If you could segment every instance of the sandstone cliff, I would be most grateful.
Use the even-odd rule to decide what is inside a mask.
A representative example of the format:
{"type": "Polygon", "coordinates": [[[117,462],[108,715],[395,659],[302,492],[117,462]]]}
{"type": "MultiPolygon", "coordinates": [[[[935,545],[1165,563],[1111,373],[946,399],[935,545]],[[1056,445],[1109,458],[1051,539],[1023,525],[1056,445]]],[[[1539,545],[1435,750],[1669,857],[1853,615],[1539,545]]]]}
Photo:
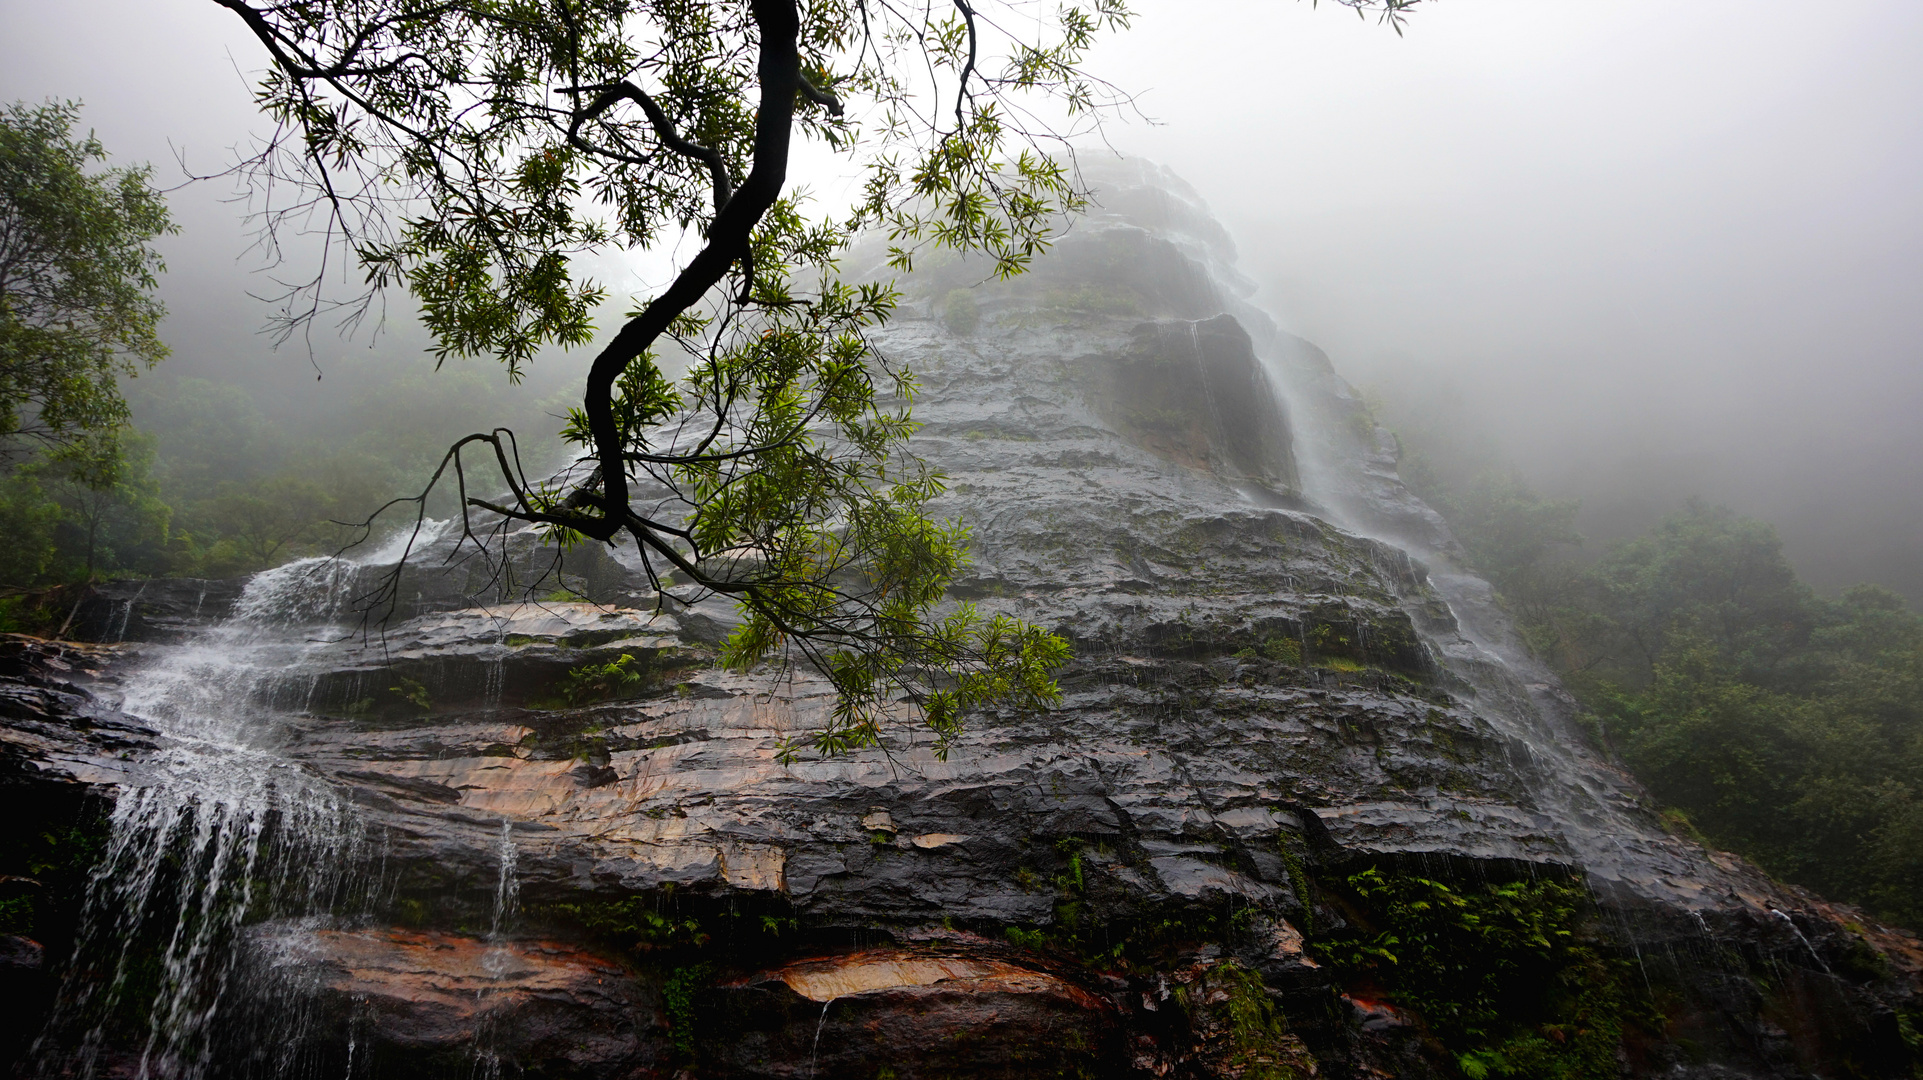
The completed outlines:
{"type": "Polygon", "coordinates": [[[1573,882],[1586,898],[1571,931],[1613,966],[1612,1066],[1636,1076],[1910,1076],[1916,944],[1665,831],[1635,785],[1586,740],[1567,697],[1516,643],[1486,585],[1456,567],[1446,527],[1395,479],[1394,446],[1315,347],[1283,333],[1239,296],[1228,239],[1172,175],[1131,163],[1110,170],[1101,207],[1027,279],[983,285],[964,264],[923,271],[883,346],[921,375],[918,448],[951,482],[939,511],[974,528],[974,564],[956,594],[1058,630],[1076,645],[1057,711],[979,716],[946,762],[906,730],[887,751],[781,766],[775,744],[817,722],[828,698],[807,672],[724,674],[709,664],[727,609],[658,615],[617,552],[574,559],[569,579],[598,604],[472,594],[460,573],[415,573],[404,620],[375,640],[337,632],[361,565],[298,563],[247,584],[118,583],[80,621],[121,644],[79,666],[28,642],[4,687],[7,798],[21,816],[94,821],[115,877],[90,895],[126,940],[80,925],[66,988],[39,985],[52,1016],[40,1066],[240,1074],[624,1076],[1449,1076],[1470,1068],[1410,996],[1319,945],[1388,926],[1351,880],[1365,869],[1474,890],[1510,882],[1573,882]],[[558,708],[553,683],[573,666],[625,653],[646,662],[646,689],[591,707],[558,708]],[[102,1012],[101,983],[167,1028],[157,1040],[102,1012]],[[245,860],[246,903],[190,892],[196,873],[233,879],[245,860]],[[91,817],[74,791],[169,791],[91,817]]]}

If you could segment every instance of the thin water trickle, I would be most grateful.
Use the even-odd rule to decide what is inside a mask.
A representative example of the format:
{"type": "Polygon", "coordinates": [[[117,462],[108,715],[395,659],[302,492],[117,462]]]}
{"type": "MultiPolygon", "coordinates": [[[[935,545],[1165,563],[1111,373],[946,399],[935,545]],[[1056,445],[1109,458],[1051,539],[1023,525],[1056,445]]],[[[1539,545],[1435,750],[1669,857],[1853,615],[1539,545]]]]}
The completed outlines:
{"type": "Polygon", "coordinates": [[[810,1076],[811,1080],[818,1075],[818,1054],[819,1042],[829,1008],[838,997],[831,997],[824,1003],[819,1018],[811,1047],[810,1068],[810,1076]]]}
{"type": "Polygon", "coordinates": [[[482,710],[490,714],[496,713],[500,710],[504,694],[506,661],[504,643],[497,637],[497,647],[498,655],[484,662],[482,710]]]}
{"type": "Polygon", "coordinates": [[[131,620],[133,609],[145,592],[148,584],[144,582],[136,592],[134,596],[126,600],[121,607],[113,629],[109,636],[111,640],[116,642],[123,641],[131,620]]]}
{"type": "Polygon", "coordinates": [[[1823,971],[1827,974],[1831,973],[1827,964],[1791,917],[1780,909],[1770,908],[1770,915],[1788,925],[1792,932],[1823,971]]]}
{"type": "Polygon", "coordinates": [[[477,1021],[472,1050],[473,1063],[472,1074],[475,1080],[500,1080],[508,1055],[502,1045],[500,1017],[488,1005],[488,999],[499,993],[502,982],[512,968],[512,955],[504,945],[504,938],[518,912],[518,852],[512,836],[512,821],[503,818],[496,848],[498,871],[488,938],[490,946],[483,958],[483,967],[496,985],[476,989],[477,1021]]]}
{"type": "Polygon", "coordinates": [[[519,887],[517,874],[518,852],[513,839],[511,820],[503,819],[497,846],[499,865],[491,922],[490,940],[499,940],[506,925],[518,912],[519,887]]]}

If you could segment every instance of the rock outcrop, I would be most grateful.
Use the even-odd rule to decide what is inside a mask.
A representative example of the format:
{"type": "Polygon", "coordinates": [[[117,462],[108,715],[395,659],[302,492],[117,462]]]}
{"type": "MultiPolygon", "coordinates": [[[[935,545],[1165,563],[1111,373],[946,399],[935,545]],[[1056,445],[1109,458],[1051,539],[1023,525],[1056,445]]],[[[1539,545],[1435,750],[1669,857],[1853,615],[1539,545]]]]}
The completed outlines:
{"type": "Polygon", "coordinates": [[[268,995],[239,1007],[260,1030],[286,1032],[282,1039],[262,1040],[246,1048],[276,1068],[299,1062],[310,1070],[323,1061],[335,1069],[402,1075],[467,1074],[479,1064],[544,1076],[603,1079],[657,1075],[671,1065],[662,1051],[659,995],[616,962],[569,943],[536,939],[482,940],[469,936],[394,928],[348,929],[288,923],[256,927],[246,936],[244,961],[251,970],[273,972],[295,992],[268,995]],[[347,1060],[348,1043],[357,1043],[373,1060],[357,1063],[347,1060]]]}
{"type": "MultiPolygon", "coordinates": [[[[1458,883],[1580,881],[1593,899],[1579,933],[1628,974],[1615,1059],[1635,1076],[1909,1076],[1908,1020],[1923,956],[1914,940],[1770,881],[1748,865],[1667,833],[1633,782],[1584,740],[1566,695],[1516,645],[1485,585],[1455,567],[1447,528],[1394,478],[1394,450],[1315,347],[1282,334],[1236,295],[1227,240],[1174,178],[1134,165],[1110,181],[1105,207],[1026,280],[986,286],[964,264],[928,271],[882,345],[921,375],[919,451],[951,479],[939,511],[971,525],[974,561],[955,594],[1057,630],[1075,643],[1059,710],[977,716],[945,762],[908,729],[884,751],[780,765],[778,743],[820,723],[831,701],[807,672],[726,674],[708,662],[728,612],[654,613],[615,553],[589,562],[580,583],[604,603],[463,600],[459,588],[428,583],[384,637],[289,644],[253,683],[275,751],[348,797],[380,849],[380,894],[355,911],[255,925],[232,947],[264,1019],[225,1032],[216,1068],[349,1067],[396,1075],[500,1065],[530,1076],[1449,1076],[1461,1067],[1433,1020],[1317,943],[1382,920],[1345,881],[1364,869],[1458,883]],[[571,667],[634,655],[648,682],[623,700],[563,708],[554,684],[571,667]],[[264,1048],[258,1034],[290,1016],[299,1031],[264,1048]]],[[[90,691],[17,670],[1,689],[10,783],[134,784],[155,735],[102,703],[140,700],[144,665],[247,602],[230,586],[156,582],[111,589],[92,625],[144,642],[102,659],[90,691]]]]}

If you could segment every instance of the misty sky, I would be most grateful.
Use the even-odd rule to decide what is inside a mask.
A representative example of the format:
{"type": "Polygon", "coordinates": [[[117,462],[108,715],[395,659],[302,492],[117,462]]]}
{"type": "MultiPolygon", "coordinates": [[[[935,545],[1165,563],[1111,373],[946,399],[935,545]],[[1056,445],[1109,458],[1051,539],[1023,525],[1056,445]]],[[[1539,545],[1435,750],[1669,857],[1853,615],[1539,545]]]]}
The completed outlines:
{"type": "Polygon", "coordinates": [[[1439,0],[1411,18],[1404,38],[1325,6],[1250,3],[1154,4],[1134,35],[1102,55],[1117,79],[1130,74],[1163,127],[1117,133],[1117,144],[1178,165],[1230,227],[1263,301],[1291,329],[1322,344],[1351,379],[1366,385],[1422,368],[1444,370],[1537,483],[1586,500],[1585,531],[1598,540],[1639,529],[1696,493],[1775,522],[1804,574],[1825,590],[1871,578],[1923,598],[1923,43],[1923,5],[1900,0],[1793,3],[1780,0],[1439,0]]]}
{"type": "MultiPolygon", "coordinates": [[[[1439,372],[1538,485],[1586,500],[1585,531],[1598,541],[1642,528],[1696,493],[1774,522],[1803,573],[1822,589],[1876,579],[1923,603],[1923,188],[1923,6],[1911,0],[1696,0],[1435,0],[1410,19],[1405,37],[1325,3],[1140,0],[1136,29],[1095,56],[1098,71],[1131,90],[1159,125],[1112,124],[1113,145],[1169,163],[1200,190],[1237,239],[1243,267],[1284,326],[1323,345],[1353,382],[1432,385],[1439,372]]],[[[75,97],[118,160],[153,160],[164,183],[179,178],[175,147],[197,168],[220,168],[230,146],[263,129],[238,68],[258,68],[257,48],[230,15],[204,0],[0,0],[0,98],[75,97]]],[[[229,184],[214,182],[172,197],[183,235],[167,241],[170,368],[205,375],[240,370],[291,409],[333,390],[339,358],[366,347],[318,338],[314,352],[331,379],[315,385],[306,348],[271,351],[257,333],[266,309],[243,294],[260,290],[229,184]]],[[[382,351],[407,356],[419,345],[403,336],[382,351]]]]}

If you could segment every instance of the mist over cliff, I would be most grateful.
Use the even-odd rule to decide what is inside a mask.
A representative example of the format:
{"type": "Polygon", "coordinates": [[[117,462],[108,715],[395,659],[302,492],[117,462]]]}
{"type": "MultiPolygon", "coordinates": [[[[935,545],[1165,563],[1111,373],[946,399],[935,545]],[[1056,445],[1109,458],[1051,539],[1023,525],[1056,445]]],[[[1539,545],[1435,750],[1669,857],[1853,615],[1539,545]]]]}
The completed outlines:
{"type": "MultiPolygon", "coordinates": [[[[1242,268],[1282,326],[1320,344],[1357,386],[1420,399],[1456,387],[1463,425],[1495,436],[1509,460],[1551,494],[1582,498],[1590,556],[1699,496],[1776,524],[1802,574],[1825,592],[1869,580],[1923,601],[1923,485],[1914,416],[1923,409],[1922,342],[1911,317],[1923,223],[1915,175],[1923,15],[1902,0],[1851,0],[1817,9],[1786,2],[1674,5],[1651,0],[1546,5],[1501,0],[1421,8],[1401,35],[1309,5],[1217,3],[1203,20],[1185,4],[1139,3],[1138,30],[1102,47],[1092,61],[1160,125],[1111,124],[1106,144],[1178,166],[1238,238],[1242,268]]],[[[124,160],[149,160],[178,180],[177,151],[195,173],[217,172],[259,126],[244,74],[253,45],[219,8],[100,2],[87,5],[13,5],[0,14],[10,61],[0,69],[0,95],[84,98],[88,122],[124,160]],[[103,36],[70,23],[82,18],[120,30],[103,36]]],[[[274,351],[258,333],[266,308],[246,293],[269,294],[227,181],[187,186],[171,197],[185,232],[168,242],[171,372],[246,382],[273,411],[323,413],[353,395],[342,356],[366,352],[366,336],[343,343],[326,328],[274,351]],[[315,386],[309,347],[329,377],[315,386]]],[[[660,271],[645,260],[609,276],[614,287],[645,293],[660,271]]],[[[399,310],[382,361],[419,355],[399,310]]],[[[532,369],[563,384],[579,360],[554,354],[532,369]]]]}
{"type": "Polygon", "coordinates": [[[1117,146],[1175,165],[1236,236],[1242,267],[1282,326],[1321,345],[1351,382],[1417,406],[1455,391],[1460,427],[1497,440],[1508,462],[1553,496],[1582,498],[1589,558],[1699,496],[1775,524],[1802,576],[1827,593],[1864,581],[1887,585],[1923,604],[1923,450],[1915,418],[1923,409],[1923,332],[1909,312],[1923,283],[1923,197],[1911,179],[1923,161],[1923,83],[1913,58],[1923,46],[1923,12],[1901,2],[1672,4],[1640,1],[1546,5],[1502,1],[1421,7],[1400,37],[1302,5],[1217,7],[1234,34],[1178,8],[1148,5],[1140,35],[1113,42],[1111,77],[1144,88],[1143,110],[1165,123],[1112,134],[1117,146]]]}

